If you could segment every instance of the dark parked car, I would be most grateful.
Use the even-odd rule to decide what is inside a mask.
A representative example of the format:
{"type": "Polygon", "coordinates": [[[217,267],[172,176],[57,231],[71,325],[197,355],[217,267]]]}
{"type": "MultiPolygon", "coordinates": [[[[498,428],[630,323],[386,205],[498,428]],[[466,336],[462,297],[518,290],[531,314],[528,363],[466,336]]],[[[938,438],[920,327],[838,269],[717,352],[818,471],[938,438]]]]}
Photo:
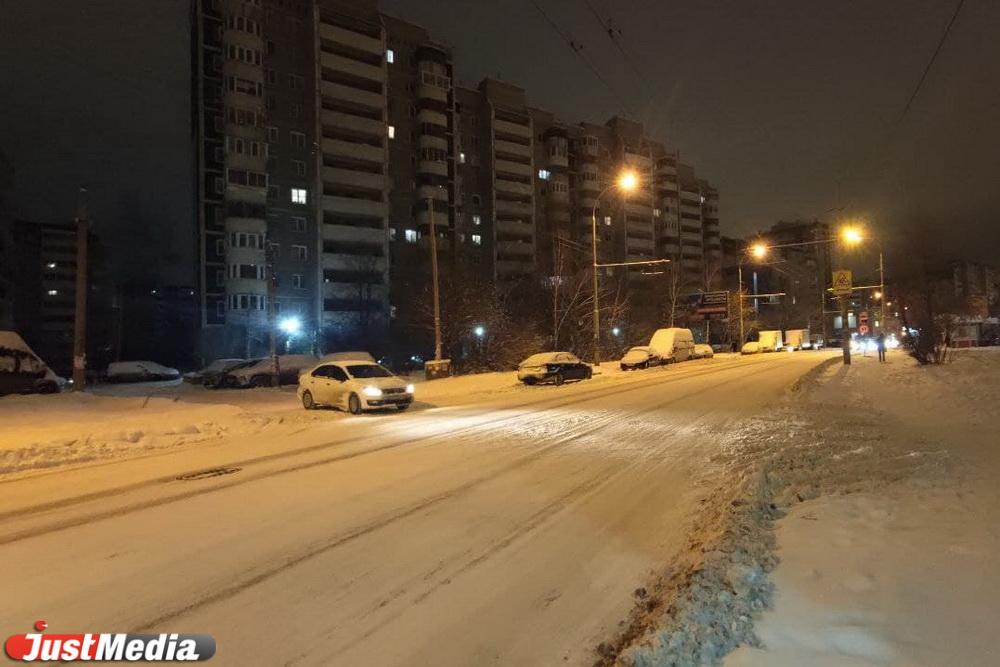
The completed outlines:
{"type": "Polygon", "coordinates": [[[544,382],[551,382],[559,386],[567,380],[580,380],[592,378],[592,368],[571,353],[566,352],[537,353],[529,357],[518,366],[518,379],[528,385],[544,382]]]}
{"type": "Polygon", "coordinates": [[[629,349],[620,361],[620,368],[623,370],[631,370],[643,368],[661,364],[662,360],[652,347],[645,346],[640,346],[629,349]]]}

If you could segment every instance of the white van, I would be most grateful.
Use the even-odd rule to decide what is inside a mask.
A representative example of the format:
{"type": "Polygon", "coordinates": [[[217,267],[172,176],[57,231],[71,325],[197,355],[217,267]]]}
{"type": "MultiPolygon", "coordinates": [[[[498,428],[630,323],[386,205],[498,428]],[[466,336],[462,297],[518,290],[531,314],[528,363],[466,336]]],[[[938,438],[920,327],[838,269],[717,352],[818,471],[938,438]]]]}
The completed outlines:
{"type": "Polygon", "coordinates": [[[650,341],[649,346],[664,363],[686,361],[693,355],[694,341],[692,333],[689,329],[676,327],[656,330],[650,341]]]}
{"type": "Polygon", "coordinates": [[[759,348],[760,352],[773,352],[783,349],[783,342],[781,330],[765,330],[759,332],[759,348]]]}

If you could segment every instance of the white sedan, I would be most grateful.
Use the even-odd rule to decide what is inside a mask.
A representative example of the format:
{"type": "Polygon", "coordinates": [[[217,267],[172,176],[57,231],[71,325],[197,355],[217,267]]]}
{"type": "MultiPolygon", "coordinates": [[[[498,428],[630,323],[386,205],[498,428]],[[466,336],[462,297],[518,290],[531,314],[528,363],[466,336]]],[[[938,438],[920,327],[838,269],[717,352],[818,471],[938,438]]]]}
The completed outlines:
{"type": "Polygon", "coordinates": [[[362,360],[323,363],[300,376],[297,393],[305,409],[312,409],[320,405],[327,405],[345,409],[354,414],[373,409],[393,407],[401,411],[410,407],[414,397],[414,387],[378,364],[362,360]]]}

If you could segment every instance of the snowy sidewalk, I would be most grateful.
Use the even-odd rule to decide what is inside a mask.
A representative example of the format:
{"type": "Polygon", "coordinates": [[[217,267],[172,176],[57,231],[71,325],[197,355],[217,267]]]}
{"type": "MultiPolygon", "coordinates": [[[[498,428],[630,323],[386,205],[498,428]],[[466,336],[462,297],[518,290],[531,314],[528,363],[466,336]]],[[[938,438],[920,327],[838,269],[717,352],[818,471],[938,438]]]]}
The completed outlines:
{"type": "Polygon", "coordinates": [[[899,665],[935,667],[943,665],[997,665],[996,633],[1000,625],[1000,527],[1000,489],[1000,442],[997,437],[1000,418],[995,409],[1000,399],[1000,354],[991,349],[958,352],[953,363],[937,368],[919,368],[901,353],[892,355],[886,367],[862,357],[847,371],[836,369],[811,400],[854,410],[871,409],[868,415],[821,413],[833,430],[845,424],[859,435],[852,465],[816,469],[829,479],[817,480],[819,497],[794,505],[777,527],[779,565],[771,575],[775,590],[772,609],[757,620],[756,629],[762,648],[741,647],[726,659],[726,667],[747,667],[899,665]]]}

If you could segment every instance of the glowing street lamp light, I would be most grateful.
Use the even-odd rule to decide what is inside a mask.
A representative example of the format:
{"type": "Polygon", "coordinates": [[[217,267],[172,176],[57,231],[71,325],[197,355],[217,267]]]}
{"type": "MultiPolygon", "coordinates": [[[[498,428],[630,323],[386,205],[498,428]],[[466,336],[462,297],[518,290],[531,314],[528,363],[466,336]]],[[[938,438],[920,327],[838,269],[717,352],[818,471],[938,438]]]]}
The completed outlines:
{"type": "Polygon", "coordinates": [[[629,170],[624,170],[618,177],[616,183],[617,187],[624,192],[632,192],[639,186],[639,178],[635,171],[629,170]]]}
{"type": "Polygon", "coordinates": [[[881,300],[883,295],[881,291],[875,291],[873,295],[874,299],[877,300],[881,300]]]}
{"type": "Polygon", "coordinates": [[[864,235],[862,231],[859,227],[852,225],[844,226],[840,231],[840,236],[845,245],[849,246],[855,246],[861,243],[864,239],[864,235]]]}
{"type": "Polygon", "coordinates": [[[613,327],[611,331],[613,335],[617,337],[621,334],[621,329],[618,327],[613,327]]]}
{"type": "Polygon", "coordinates": [[[286,334],[292,336],[298,334],[301,329],[301,321],[295,317],[289,317],[280,321],[279,325],[279,329],[286,334]]]}
{"type": "Polygon", "coordinates": [[[750,249],[750,253],[754,258],[759,260],[764,258],[768,252],[768,248],[765,244],[761,243],[754,243],[750,249]]]}
{"type": "Polygon", "coordinates": [[[473,332],[477,337],[482,338],[486,332],[485,327],[481,325],[474,326],[473,332]]]}

